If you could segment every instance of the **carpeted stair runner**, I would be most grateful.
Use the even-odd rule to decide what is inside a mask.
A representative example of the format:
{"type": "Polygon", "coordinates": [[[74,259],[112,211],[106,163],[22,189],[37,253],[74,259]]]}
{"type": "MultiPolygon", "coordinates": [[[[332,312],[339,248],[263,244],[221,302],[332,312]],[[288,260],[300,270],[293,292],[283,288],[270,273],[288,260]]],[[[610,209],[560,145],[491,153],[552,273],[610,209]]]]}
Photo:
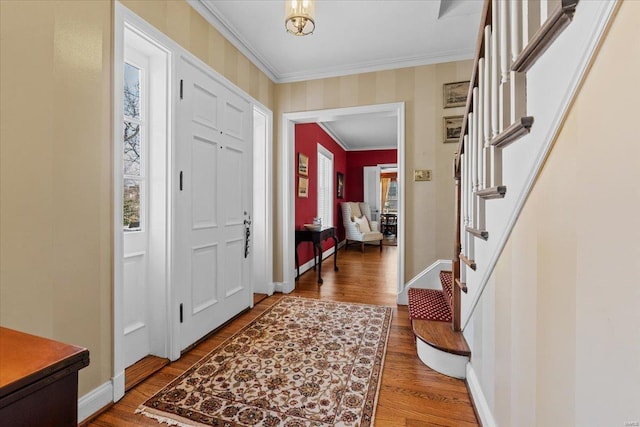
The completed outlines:
{"type": "Polygon", "coordinates": [[[410,288],[408,294],[408,299],[409,315],[412,320],[434,320],[438,321],[451,322],[451,311],[444,295],[443,291],[431,289],[410,288]]]}
{"type": "Polygon", "coordinates": [[[415,320],[431,320],[447,322],[451,322],[452,318],[451,311],[453,295],[452,285],[453,287],[452,273],[448,271],[440,271],[440,279],[443,290],[412,288],[408,290],[408,306],[410,319],[415,320]]]}

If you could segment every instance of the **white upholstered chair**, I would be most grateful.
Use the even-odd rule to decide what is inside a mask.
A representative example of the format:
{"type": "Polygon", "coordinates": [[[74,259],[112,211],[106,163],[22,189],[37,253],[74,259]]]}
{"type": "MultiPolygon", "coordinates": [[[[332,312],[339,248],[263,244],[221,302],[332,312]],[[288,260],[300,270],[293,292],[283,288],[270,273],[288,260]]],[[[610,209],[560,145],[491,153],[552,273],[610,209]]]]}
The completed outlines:
{"type": "Polygon", "coordinates": [[[343,223],[346,235],[346,240],[345,251],[349,244],[349,241],[360,242],[361,246],[361,251],[364,252],[364,244],[367,242],[378,242],[380,247],[380,251],[382,251],[382,242],[383,236],[379,229],[378,222],[371,220],[370,206],[366,203],[360,202],[342,202],[341,207],[343,219],[343,223]]]}

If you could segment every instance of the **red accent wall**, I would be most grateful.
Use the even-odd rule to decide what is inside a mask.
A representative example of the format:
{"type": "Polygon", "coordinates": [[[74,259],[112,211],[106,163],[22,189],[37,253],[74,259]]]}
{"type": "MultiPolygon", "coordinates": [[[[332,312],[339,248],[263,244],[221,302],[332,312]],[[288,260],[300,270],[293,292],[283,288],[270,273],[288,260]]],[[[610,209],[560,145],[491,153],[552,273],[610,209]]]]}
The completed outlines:
{"type": "Polygon", "coordinates": [[[397,163],[397,149],[386,149],[387,150],[351,151],[347,151],[347,170],[348,182],[345,183],[345,192],[346,200],[351,201],[363,201],[364,197],[363,167],[368,166],[375,166],[379,164],[392,164],[397,163]]]}
{"type": "MultiPolygon", "coordinates": [[[[336,199],[336,173],[341,171],[345,176],[345,193],[348,187],[347,160],[347,152],[320,127],[314,123],[309,124],[295,124],[295,154],[296,158],[294,187],[295,201],[295,228],[302,227],[306,223],[312,223],[317,214],[317,143],[321,144],[334,155],[334,214],[333,223],[337,228],[338,241],[344,240],[344,229],[341,222],[340,207],[339,203],[347,199],[336,199]],[[298,198],[298,152],[309,157],[308,177],[309,179],[308,198],[298,198]]],[[[298,250],[300,266],[313,258],[313,251],[310,243],[302,243],[298,250]]],[[[331,238],[323,243],[323,250],[333,247],[333,242],[331,238]]]]}

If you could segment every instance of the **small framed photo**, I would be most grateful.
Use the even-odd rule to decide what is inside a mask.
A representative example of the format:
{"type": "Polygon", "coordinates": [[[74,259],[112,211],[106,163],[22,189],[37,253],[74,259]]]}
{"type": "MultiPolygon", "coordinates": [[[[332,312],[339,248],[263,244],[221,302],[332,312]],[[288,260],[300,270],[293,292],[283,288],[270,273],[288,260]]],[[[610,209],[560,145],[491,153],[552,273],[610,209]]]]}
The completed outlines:
{"type": "Polygon", "coordinates": [[[298,197],[301,198],[308,198],[308,178],[304,177],[299,177],[298,180],[298,197]]]}
{"type": "Polygon", "coordinates": [[[447,83],[443,85],[443,108],[449,108],[465,106],[466,104],[470,81],[462,81],[464,82],[447,83]]]}
{"type": "Polygon", "coordinates": [[[454,143],[459,141],[460,136],[462,128],[463,118],[465,116],[459,115],[461,116],[453,116],[443,117],[443,127],[444,143],[454,143]]]}
{"type": "Polygon", "coordinates": [[[342,199],[344,198],[344,174],[340,172],[337,172],[337,198],[342,199]]]}
{"type": "Polygon", "coordinates": [[[299,175],[308,176],[308,168],[309,160],[308,156],[305,155],[301,153],[298,153],[298,171],[299,175]]]}

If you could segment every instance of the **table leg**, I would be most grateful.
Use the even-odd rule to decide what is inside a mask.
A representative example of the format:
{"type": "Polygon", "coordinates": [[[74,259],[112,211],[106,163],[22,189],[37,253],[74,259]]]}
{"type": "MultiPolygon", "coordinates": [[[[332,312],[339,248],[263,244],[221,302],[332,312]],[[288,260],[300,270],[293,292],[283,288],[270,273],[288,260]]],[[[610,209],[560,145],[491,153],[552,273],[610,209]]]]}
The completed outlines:
{"type": "MultiPolygon", "coordinates": [[[[314,244],[312,244],[313,248],[313,253],[314,266],[313,268],[315,272],[317,264],[316,255],[316,245],[314,244]]],[[[321,254],[322,254],[321,250],[320,253],[321,254]]]]}
{"type": "MultiPolygon", "coordinates": [[[[318,279],[317,283],[319,284],[323,284],[322,273],[321,274],[322,264],[322,247],[320,242],[317,246],[317,248],[319,252],[318,274],[318,279]]],[[[316,247],[314,245],[314,255],[315,253],[315,249],[316,247]]]]}
{"type": "Polygon", "coordinates": [[[338,246],[338,240],[336,236],[332,236],[332,237],[334,241],[334,271],[339,271],[337,264],[338,246]]]}
{"type": "Polygon", "coordinates": [[[299,272],[299,265],[298,248],[298,244],[296,244],[295,247],[295,262],[296,266],[297,274],[295,278],[295,281],[298,281],[300,273],[299,272]]]}

